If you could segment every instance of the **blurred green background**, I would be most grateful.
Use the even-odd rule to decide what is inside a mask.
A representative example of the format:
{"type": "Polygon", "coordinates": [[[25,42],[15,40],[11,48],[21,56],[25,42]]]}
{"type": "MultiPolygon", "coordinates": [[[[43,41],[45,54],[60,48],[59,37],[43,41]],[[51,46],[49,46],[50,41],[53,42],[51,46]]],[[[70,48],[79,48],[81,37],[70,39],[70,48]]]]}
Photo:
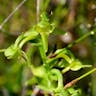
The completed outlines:
{"type": "MultiPolygon", "coordinates": [[[[6,48],[16,40],[17,36],[31,28],[33,25],[37,23],[39,19],[39,15],[44,11],[45,11],[49,14],[49,18],[53,21],[56,21],[57,23],[58,28],[68,33],[67,35],[63,35],[62,32],[57,35],[52,34],[49,38],[49,53],[59,48],[65,47],[72,42],[78,38],[91,31],[91,30],[95,30],[96,32],[96,0],[26,0],[26,2],[20,7],[18,11],[16,11],[12,17],[5,23],[3,27],[0,31],[0,49],[6,48]]],[[[28,90],[32,88],[25,88],[24,83],[27,79],[31,77],[31,72],[22,64],[25,64],[24,60],[21,59],[20,61],[16,60],[8,60],[4,57],[3,53],[0,53],[0,96],[27,96],[26,94],[28,90]]],[[[80,59],[83,63],[84,64],[90,64],[96,67],[96,33],[94,36],[90,36],[86,38],[86,39],[75,45],[70,49],[78,59],[80,59]]],[[[79,82],[78,81],[77,87],[81,88],[84,95],[85,96],[96,96],[96,73],[95,73],[88,77],[87,77],[79,82]]],[[[0,25],[4,21],[7,16],[16,8],[16,6],[22,2],[22,0],[0,0],[0,25]]],[[[30,44],[26,44],[23,49],[24,50],[30,53],[30,54],[32,58],[32,62],[37,65],[41,64],[41,59],[37,48],[32,48],[30,44]]],[[[77,72],[71,72],[71,71],[66,74],[67,78],[65,80],[70,81],[75,78],[88,71],[88,69],[84,69],[77,72]]],[[[38,95],[36,96],[40,96],[42,95],[38,95]]]]}

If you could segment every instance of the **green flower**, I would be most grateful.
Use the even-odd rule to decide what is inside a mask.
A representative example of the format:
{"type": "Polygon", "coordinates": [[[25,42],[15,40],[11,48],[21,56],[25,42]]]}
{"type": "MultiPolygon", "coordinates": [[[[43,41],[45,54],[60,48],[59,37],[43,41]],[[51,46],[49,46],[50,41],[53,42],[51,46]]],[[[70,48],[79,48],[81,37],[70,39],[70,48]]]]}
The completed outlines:
{"type": "Polygon", "coordinates": [[[75,60],[71,63],[71,68],[69,68],[73,71],[77,71],[81,69],[82,68],[88,67],[92,67],[92,65],[84,65],[77,59],[75,60]]]}
{"type": "Polygon", "coordinates": [[[15,45],[12,45],[6,49],[4,53],[4,55],[8,58],[6,59],[18,58],[16,57],[20,56],[21,51],[20,50],[19,48],[14,46],[15,45]]]}

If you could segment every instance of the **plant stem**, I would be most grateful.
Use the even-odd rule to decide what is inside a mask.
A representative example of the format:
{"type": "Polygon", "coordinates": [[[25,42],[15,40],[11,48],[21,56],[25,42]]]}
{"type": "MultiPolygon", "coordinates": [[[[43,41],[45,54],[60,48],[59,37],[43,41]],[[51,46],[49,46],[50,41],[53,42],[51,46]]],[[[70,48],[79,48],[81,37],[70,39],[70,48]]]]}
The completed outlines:
{"type": "Polygon", "coordinates": [[[28,64],[27,64],[29,68],[31,64],[31,63],[27,55],[23,50],[22,52],[23,56],[26,60],[28,64]]]}
{"type": "Polygon", "coordinates": [[[62,70],[62,72],[63,74],[70,70],[70,66],[67,67],[62,70]]]}
{"type": "Polygon", "coordinates": [[[96,68],[93,69],[88,72],[77,78],[75,79],[78,81],[89,75],[95,71],[96,71],[96,68]]]}
{"type": "Polygon", "coordinates": [[[84,78],[89,75],[95,71],[96,71],[96,68],[93,69],[86,73],[75,79],[68,83],[64,86],[64,89],[66,89],[72,86],[80,80],[84,78]]]}
{"type": "Polygon", "coordinates": [[[91,35],[94,35],[95,33],[96,32],[92,31],[90,32],[89,32],[84,35],[70,44],[66,47],[69,48],[70,48],[74,45],[80,42],[86,38],[87,37],[91,35]]]}
{"type": "Polygon", "coordinates": [[[34,64],[31,64],[31,62],[27,55],[23,50],[22,52],[23,56],[26,60],[28,66],[31,70],[34,75],[34,73],[36,68],[32,65],[34,64]]]}
{"type": "Polygon", "coordinates": [[[29,35],[29,36],[24,38],[20,43],[19,46],[19,48],[22,48],[25,43],[33,39],[35,39],[38,34],[38,33],[34,35],[29,35]]]}
{"type": "Polygon", "coordinates": [[[52,69],[51,72],[52,74],[56,74],[58,79],[58,88],[63,88],[63,79],[62,75],[60,71],[56,69],[52,69]]]}
{"type": "Polygon", "coordinates": [[[41,57],[43,61],[43,64],[46,64],[47,57],[44,49],[43,45],[42,45],[38,47],[40,52],[41,57]]]}
{"type": "Polygon", "coordinates": [[[56,58],[60,58],[60,57],[64,59],[69,63],[73,62],[72,61],[71,58],[69,58],[66,54],[60,53],[62,54],[58,54],[56,57],[56,58]]]}
{"type": "Polygon", "coordinates": [[[23,34],[19,36],[16,40],[14,46],[17,47],[22,39],[24,39],[24,38],[23,34]]]}

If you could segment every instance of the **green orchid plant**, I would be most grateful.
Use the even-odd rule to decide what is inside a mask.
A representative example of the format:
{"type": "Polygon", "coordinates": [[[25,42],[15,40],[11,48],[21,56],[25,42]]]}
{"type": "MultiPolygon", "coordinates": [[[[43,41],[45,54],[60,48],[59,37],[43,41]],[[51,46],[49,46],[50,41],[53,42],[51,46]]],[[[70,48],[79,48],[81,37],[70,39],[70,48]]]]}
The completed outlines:
{"type": "MultiPolygon", "coordinates": [[[[41,21],[26,32],[21,34],[16,40],[15,43],[10,46],[6,49],[1,50],[0,52],[4,52],[5,57],[7,57],[7,59],[10,59],[22,57],[25,59],[28,66],[31,70],[33,75],[31,80],[26,81],[26,84],[27,86],[31,84],[32,85],[36,85],[36,87],[45,92],[45,95],[48,96],[49,93],[54,96],[81,96],[81,90],[79,89],[74,89],[74,87],[73,85],[79,80],[90,74],[96,70],[95,68],[90,71],[91,72],[86,73],[72,81],[67,84],[64,85],[63,82],[64,81],[63,74],[64,74],[70,70],[75,71],[77,71],[81,69],[81,68],[90,67],[92,66],[90,65],[83,65],[81,61],[80,63],[80,60],[76,58],[75,57],[71,51],[67,48],[57,49],[54,53],[50,54],[54,56],[47,56],[46,54],[48,51],[48,38],[51,33],[55,31],[56,25],[55,23],[50,22],[50,21],[47,16],[46,13],[42,13],[44,14],[41,14],[41,21]],[[34,66],[28,57],[26,53],[26,52],[23,51],[22,48],[26,42],[27,43],[29,42],[33,44],[33,45],[38,47],[39,49],[43,64],[35,68],[34,66]]],[[[94,33],[91,32],[89,35],[94,33]]],[[[72,44],[68,46],[72,46],[72,44]]]]}

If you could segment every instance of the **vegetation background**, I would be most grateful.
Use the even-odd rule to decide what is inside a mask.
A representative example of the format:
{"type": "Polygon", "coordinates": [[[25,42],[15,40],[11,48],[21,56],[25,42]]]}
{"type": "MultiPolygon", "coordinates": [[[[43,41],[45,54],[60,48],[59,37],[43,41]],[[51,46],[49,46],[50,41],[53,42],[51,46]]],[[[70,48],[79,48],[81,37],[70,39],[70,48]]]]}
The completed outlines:
{"type": "MultiPolygon", "coordinates": [[[[62,48],[65,47],[72,42],[78,38],[91,31],[91,30],[95,30],[96,32],[96,0],[24,0],[26,1],[11,17],[0,29],[0,49],[5,48],[6,48],[16,40],[17,36],[26,31],[39,21],[39,15],[44,11],[45,11],[49,14],[49,18],[53,21],[56,21],[58,25],[58,29],[59,28],[68,33],[67,35],[61,35],[61,33],[58,33],[58,35],[51,35],[49,38],[49,51],[54,50],[58,48],[62,48]]],[[[14,60],[7,60],[1,52],[0,55],[0,96],[25,96],[26,89],[24,87],[24,81],[26,81],[29,77],[30,79],[31,74],[28,69],[27,69],[21,64],[26,62],[22,61],[14,60]]],[[[88,37],[84,40],[75,45],[70,49],[74,54],[77,58],[78,58],[85,64],[90,64],[96,67],[96,33],[94,36],[90,36],[88,37]]],[[[93,73],[92,75],[85,78],[78,82],[77,86],[81,88],[83,91],[84,96],[96,96],[96,73],[93,73]]],[[[17,6],[19,4],[23,1],[21,0],[0,0],[0,23],[2,26],[2,23],[5,19],[17,6]]],[[[66,74],[66,82],[70,81],[75,78],[88,71],[90,69],[83,69],[77,72],[71,72],[71,71],[66,74]]],[[[32,59],[35,64],[39,65],[41,62],[38,50],[34,47],[32,50],[32,59]]],[[[30,48],[30,44],[26,44],[23,49],[23,50],[28,51],[28,48],[30,48]]],[[[30,86],[31,87],[27,89],[29,89],[32,87],[30,86]]]]}

